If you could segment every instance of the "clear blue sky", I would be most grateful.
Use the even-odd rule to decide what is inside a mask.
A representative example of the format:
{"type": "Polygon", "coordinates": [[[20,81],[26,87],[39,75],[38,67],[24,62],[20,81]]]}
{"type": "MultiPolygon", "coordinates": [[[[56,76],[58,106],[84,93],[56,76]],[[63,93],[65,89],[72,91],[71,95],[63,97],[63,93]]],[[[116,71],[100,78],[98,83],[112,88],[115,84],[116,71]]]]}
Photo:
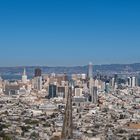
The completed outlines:
{"type": "Polygon", "coordinates": [[[116,63],[127,63],[140,62],[140,0],[0,0],[0,66],[34,65],[47,65],[51,66],[60,65],[64,65],[68,66],[75,65],[84,65],[91,61],[95,64],[116,63]]]}

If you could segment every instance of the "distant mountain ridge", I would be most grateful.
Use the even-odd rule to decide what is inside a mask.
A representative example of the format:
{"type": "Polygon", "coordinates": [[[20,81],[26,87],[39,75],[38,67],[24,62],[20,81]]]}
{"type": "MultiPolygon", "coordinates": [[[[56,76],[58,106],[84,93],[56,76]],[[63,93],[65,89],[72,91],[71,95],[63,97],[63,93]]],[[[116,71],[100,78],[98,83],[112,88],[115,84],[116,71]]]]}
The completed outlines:
{"type": "MultiPolygon", "coordinates": [[[[69,67],[61,66],[52,67],[46,66],[25,66],[9,67],[0,67],[0,73],[1,75],[6,74],[8,75],[12,74],[21,75],[23,71],[23,70],[25,67],[28,75],[33,75],[34,73],[34,69],[38,67],[40,67],[42,69],[42,73],[65,73],[69,74],[76,73],[87,73],[88,69],[88,65],[84,66],[73,66],[69,67]]],[[[136,72],[140,71],[140,63],[136,63],[132,64],[109,64],[97,65],[93,65],[93,71],[96,72],[120,72],[124,71],[129,72],[136,72]]]]}

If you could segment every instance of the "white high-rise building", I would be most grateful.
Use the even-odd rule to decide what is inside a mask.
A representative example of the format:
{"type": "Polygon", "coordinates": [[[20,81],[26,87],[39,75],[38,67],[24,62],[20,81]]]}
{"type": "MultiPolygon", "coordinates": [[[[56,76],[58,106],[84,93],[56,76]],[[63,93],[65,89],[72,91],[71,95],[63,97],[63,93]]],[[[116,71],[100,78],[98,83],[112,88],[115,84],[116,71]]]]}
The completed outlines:
{"type": "Polygon", "coordinates": [[[131,87],[132,86],[132,82],[131,77],[128,77],[128,82],[127,83],[128,87],[131,87]]]}
{"type": "Polygon", "coordinates": [[[22,79],[22,83],[26,84],[27,82],[27,78],[26,71],[25,67],[23,72],[22,79]]]}
{"type": "Polygon", "coordinates": [[[128,87],[130,87],[134,88],[136,85],[136,77],[132,76],[134,77],[128,77],[128,79],[127,83],[128,87]]]}
{"type": "Polygon", "coordinates": [[[88,76],[90,78],[88,79],[93,78],[93,65],[90,61],[89,65],[88,76]]]}
{"type": "Polygon", "coordinates": [[[135,87],[136,85],[136,78],[134,77],[132,77],[132,87],[135,87]]]}

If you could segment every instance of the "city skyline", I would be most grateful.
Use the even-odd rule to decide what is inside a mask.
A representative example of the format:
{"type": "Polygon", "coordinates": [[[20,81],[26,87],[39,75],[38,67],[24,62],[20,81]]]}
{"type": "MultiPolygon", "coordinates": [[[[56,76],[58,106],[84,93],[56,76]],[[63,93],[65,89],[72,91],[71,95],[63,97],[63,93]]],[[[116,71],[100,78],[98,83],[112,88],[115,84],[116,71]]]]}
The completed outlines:
{"type": "Polygon", "coordinates": [[[124,0],[1,0],[0,3],[0,140],[93,140],[140,140],[140,47],[140,1],[124,0]]]}
{"type": "Polygon", "coordinates": [[[1,16],[0,25],[0,66],[22,66],[20,65],[29,66],[33,65],[54,66],[63,66],[84,65],[91,61],[95,64],[119,64],[140,63],[140,58],[139,53],[140,49],[139,45],[140,45],[139,39],[140,35],[140,22],[139,18],[140,12],[139,5],[140,7],[140,2],[136,1],[132,2],[131,0],[125,1],[118,0],[116,1],[107,0],[93,1],[77,1],[72,0],[70,1],[42,1],[32,1],[34,0],[26,1],[19,1],[15,0],[13,1],[7,0],[0,2],[0,18],[1,16]]]}

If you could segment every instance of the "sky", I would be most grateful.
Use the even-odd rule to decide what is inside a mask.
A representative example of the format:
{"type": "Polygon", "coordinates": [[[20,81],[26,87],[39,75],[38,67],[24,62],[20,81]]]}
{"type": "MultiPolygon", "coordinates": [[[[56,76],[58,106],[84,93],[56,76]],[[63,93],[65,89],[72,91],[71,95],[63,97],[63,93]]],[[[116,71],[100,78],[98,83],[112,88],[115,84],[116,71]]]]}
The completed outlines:
{"type": "Polygon", "coordinates": [[[55,66],[63,66],[86,65],[90,60],[94,64],[100,64],[133,63],[140,62],[140,0],[0,0],[0,66],[15,66],[32,65],[55,66]]]}

